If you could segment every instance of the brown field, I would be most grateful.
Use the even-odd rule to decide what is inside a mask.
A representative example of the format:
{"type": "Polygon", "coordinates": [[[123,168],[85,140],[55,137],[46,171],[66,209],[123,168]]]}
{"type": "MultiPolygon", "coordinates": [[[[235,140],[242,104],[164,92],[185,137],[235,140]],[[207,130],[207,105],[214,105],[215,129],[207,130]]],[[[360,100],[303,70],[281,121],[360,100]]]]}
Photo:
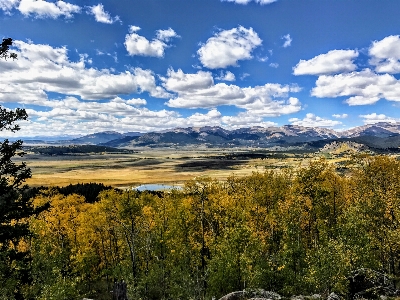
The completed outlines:
{"type": "Polygon", "coordinates": [[[180,185],[189,180],[203,176],[208,176],[219,180],[223,180],[230,176],[241,176],[248,175],[254,172],[262,172],[267,169],[280,169],[290,167],[297,167],[316,157],[316,155],[283,154],[276,154],[265,152],[268,157],[260,158],[251,157],[252,153],[261,153],[262,150],[240,149],[186,149],[182,150],[172,149],[150,149],[146,148],[131,154],[97,154],[54,156],[31,154],[24,155],[23,159],[32,170],[32,178],[26,182],[32,186],[64,186],[70,184],[95,182],[116,187],[129,187],[151,183],[180,185]],[[245,156],[250,153],[250,157],[245,156]]]}

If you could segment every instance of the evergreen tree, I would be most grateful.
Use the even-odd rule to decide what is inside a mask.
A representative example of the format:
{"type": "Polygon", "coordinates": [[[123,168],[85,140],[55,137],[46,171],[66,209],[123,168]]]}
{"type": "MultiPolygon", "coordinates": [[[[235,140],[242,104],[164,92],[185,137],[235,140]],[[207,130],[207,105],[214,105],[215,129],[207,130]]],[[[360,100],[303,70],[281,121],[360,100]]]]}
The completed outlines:
{"type": "MultiPolygon", "coordinates": [[[[29,199],[25,196],[23,192],[26,188],[24,181],[31,176],[31,172],[24,162],[18,163],[12,158],[23,155],[21,140],[11,142],[7,139],[0,143],[0,282],[7,283],[0,288],[0,296],[10,299],[16,298],[20,298],[20,285],[27,282],[26,261],[28,257],[25,252],[18,249],[21,238],[28,234],[28,230],[27,223],[23,220],[31,215],[33,211],[29,204],[29,199]]],[[[24,109],[18,109],[11,111],[0,107],[0,130],[8,130],[15,131],[19,129],[18,125],[14,125],[15,121],[24,120],[28,117],[24,109]]]]}
{"type": "MultiPolygon", "coordinates": [[[[18,140],[12,143],[7,139],[0,143],[0,235],[0,247],[9,247],[8,242],[16,242],[22,236],[26,234],[26,226],[17,222],[28,216],[32,213],[27,200],[23,196],[23,190],[26,189],[25,180],[31,177],[31,171],[27,167],[25,162],[17,163],[12,159],[16,156],[23,156],[22,145],[22,141],[18,140]]],[[[19,130],[19,126],[13,124],[17,121],[22,120],[26,120],[27,116],[25,110],[17,108],[14,112],[0,107],[0,131],[7,130],[15,131],[19,130]]]]}
{"type": "MultiPolygon", "coordinates": [[[[22,141],[18,140],[10,143],[9,139],[5,139],[0,145],[0,249],[9,246],[7,242],[16,242],[17,239],[25,234],[24,230],[25,226],[18,224],[18,221],[30,215],[31,211],[27,204],[27,199],[23,199],[22,192],[26,187],[23,182],[31,176],[31,172],[24,162],[18,163],[12,160],[16,156],[23,156],[22,145],[22,141]]],[[[20,128],[17,122],[22,120],[26,120],[28,116],[25,110],[18,108],[14,111],[5,109],[0,106],[0,131],[7,130],[13,132],[17,132],[20,128]]],[[[0,47],[0,57],[6,59],[9,57],[14,59],[18,56],[14,53],[9,53],[9,48],[12,44],[12,38],[4,39],[0,47]]]]}
{"type": "MultiPolygon", "coordinates": [[[[17,283],[19,284],[26,280],[23,272],[17,272],[16,270],[23,268],[25,256],[23,251],[18,251],[18,244],[21,238],[28,233],[27,224],[22,221],[32,214],[33,210],[29,206],[27,197],[23,197],[23,192],[26,187],[24,183],[26,179],[31,177],[31,172],[24,162],[18,163],[13,159],[17,156],[21,156],[24,154],[22,150],[22,141],[18,140],[13,143],[6,139],[0,143],[0,282],[4,283],[0,288],[0,295],[4,298],[19,298],[17,283]]],[[[14,132],[20,129],[18,121],[27,120],[27,112],[23,109],[8,110],[0,106],[0,131],[9,131],[14,132]]],[[[0,47],[0,57],[5,59],[10,58],[16,58],[16,54],[9,52],[9,47],[12,43],[12,38],[4,39],[0,47]]]]}
{"type": "Polygon", "coordinates": [[[9,58],[13,58],[13,60],[17,59],[17,54],[12,52],[9,52],[9,48],[12,44],[12,39],[10,38],[4,38],[0,46],[0,58],[4,58],[5,59],[9,58]]]}

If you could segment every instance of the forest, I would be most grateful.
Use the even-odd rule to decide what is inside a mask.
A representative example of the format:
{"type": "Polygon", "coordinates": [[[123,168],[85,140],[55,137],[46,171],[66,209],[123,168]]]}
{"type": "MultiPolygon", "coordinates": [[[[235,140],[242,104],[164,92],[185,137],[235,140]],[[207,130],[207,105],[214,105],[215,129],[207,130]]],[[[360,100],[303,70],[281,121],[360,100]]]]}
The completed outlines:
{"type": "Polygon", "coordinates": [[[275,292],[285,297],[296,295],[328,294],[334,292],[345,298],[349,297],[349,277],[355,270],[366,268],[384,273],[394,281],[398,281],[400,270],[400,161],[393,156],[354,156],[347,173],[339,172],[324,159],[314,160],[304,167],[265,171],[242,177],[230,177],[225,182],[210,178],[200,178],[187,182],[183,189],[164,192],[139,192],[135,190],[120,190],[94,185],[99,196],[84,192],[85,187],[31,189],[24,192],[33,213],[10,222],[10,226],[22,226],[27,230],[18,237],[0,245],[3,264],[0,271],[0,299],[110,299],[114,282],[125,281],[130,299],[217,299],[231,292],[254,288],[275,292]],[[90,195],[90,201],[84,195],[90,195]]]}

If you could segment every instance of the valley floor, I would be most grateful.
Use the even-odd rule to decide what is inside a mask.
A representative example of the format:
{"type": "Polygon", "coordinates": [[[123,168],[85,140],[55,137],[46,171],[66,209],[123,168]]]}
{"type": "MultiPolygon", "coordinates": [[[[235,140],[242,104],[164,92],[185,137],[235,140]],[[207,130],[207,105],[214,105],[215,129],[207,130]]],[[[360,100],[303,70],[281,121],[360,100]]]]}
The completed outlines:
{"type": "Polygon", "coordinates": [[[128,154],[114,153],[74,155],[60,155],[54,156],[29,153],[22,158],[32,170],[32,178],[26,182],[32,186],[50,186],[54,185],[63,186],[70,184],[95,182],[122,188],[134,187],[143,184],[182,184],[191,179],[202,177],[210,177],[220,180],[224,180],[231,176],[239,177],[249,175],[255,172],[262,172],[267,169],[282,169],[290,167],[297,167],[307,165],[309,161],[321,157],[326,157],[330,163],[343,164],[350,159],[350,155],[323,153],[304,153],[274,152],[263,149],[222,149],[218,148],[206,149],[183,149],[161,148],[156,149],[144,148],[132,153],[128,154]]]}

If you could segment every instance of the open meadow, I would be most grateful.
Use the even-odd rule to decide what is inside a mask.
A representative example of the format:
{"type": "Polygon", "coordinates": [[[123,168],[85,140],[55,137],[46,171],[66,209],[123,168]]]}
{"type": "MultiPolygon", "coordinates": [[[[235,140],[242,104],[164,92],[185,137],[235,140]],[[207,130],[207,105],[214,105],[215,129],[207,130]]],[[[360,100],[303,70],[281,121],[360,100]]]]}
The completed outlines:
{"type": "MultiPolygon", "coordinates": [[[[239,177],[249,175],[253,172],[262,172],[267,169],[280,169],[303,166],[310,160],[323,156],[322,154],[272,152],[267,150],[250,149],[188,148],[184,149],[160,148],[156,149],[144,148],[131,153],[105,153],[97,154],[91,153],[79,155],[46,155],[29,153],[22,158],[32,170],[32,178],[26,182],[32,186],[64,186],[70,184],[94,182],[121,188],[134,187],[143,184],[168,184],[181,185],[192,179],[202,177],[210,177],[220,180],[224,180],[230,176],[239,177]]],[[[334,157],[328,161],[337,163],[347,159],[334,157]]]]}

